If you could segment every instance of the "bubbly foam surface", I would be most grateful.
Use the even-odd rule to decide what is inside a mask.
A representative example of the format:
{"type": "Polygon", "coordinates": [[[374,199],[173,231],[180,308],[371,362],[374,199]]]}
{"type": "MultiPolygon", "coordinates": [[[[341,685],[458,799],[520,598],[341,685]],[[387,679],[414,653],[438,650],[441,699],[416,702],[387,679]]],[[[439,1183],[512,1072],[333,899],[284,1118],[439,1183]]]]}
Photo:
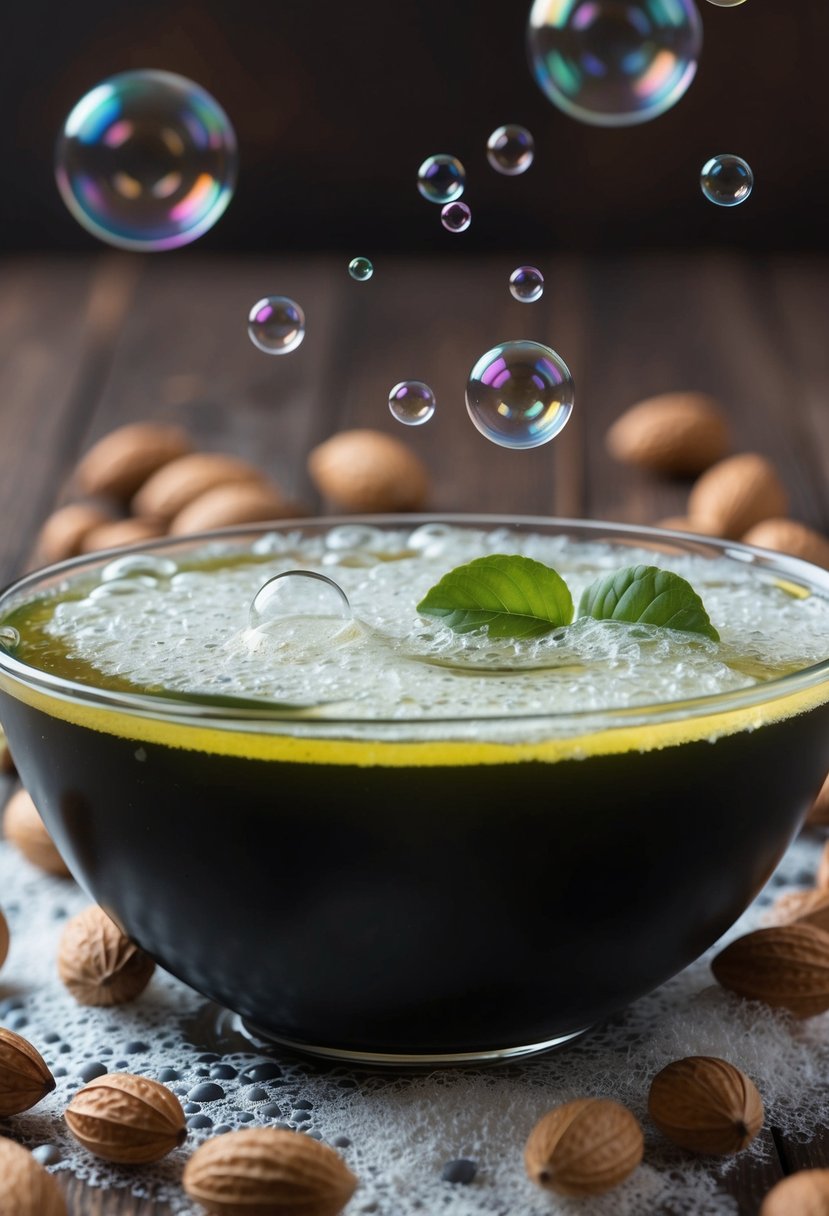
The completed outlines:
{"type": "Polygon", "coordinates": [[[317,538],[275,533],[263,536],[244,557],[214,547],[200,551],[184,568],[156,560],[116,559],[89,584],[67,583],[56,599],[45,606],[41,623],[22,623],[19,657],[40,667],[39,651],[51,647],[51,666],[86,682],[145,691],[230,697],[317,707],[324,716],[395,720],[560,714],[672,702],[743,688],[825,659],[829,634],[829,603],[735,562],[687,554],[663,554],[617,545],[495,530],[487,532],[434,524],[392,532],[346,523],[317,538]],[[531,641],[492,640],[484,629],[461,635],[415,611],[420,598],[450,569],[485,553],[521,553],[555,567],[567,581],[577,605],[582,590],[600,574],[639,562],[667,567],[689,580],[703,600],[722,642],[653,627],[583,619],[531,641]],[[351,620],[326,608],[319,580],[299,578],[284,612],[250,620],[251,604],[265,581],[288,570],[322,573],[341,587],[351,604],[351,620]]]}

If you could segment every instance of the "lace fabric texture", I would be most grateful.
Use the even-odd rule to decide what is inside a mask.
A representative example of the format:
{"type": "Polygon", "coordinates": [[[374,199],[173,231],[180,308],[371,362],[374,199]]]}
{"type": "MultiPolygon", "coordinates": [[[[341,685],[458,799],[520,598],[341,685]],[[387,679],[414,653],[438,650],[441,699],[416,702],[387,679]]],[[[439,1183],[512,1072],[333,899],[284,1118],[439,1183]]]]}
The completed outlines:
{"type": "MultiPolygon", "coordinates": [[[[0,847],[0,900],[11,930],[11,950],[0,976],[0,1024],[20,1032],[40,1050],[56,1077],[56,1089],[32,1111],[0,1122],[0,1132],[31,1146],[53,1171],[69,1171],[98,1188],[121,1188],[168,1205],[175,1214],[201,1212],[181,1191],[180,1178],[186,1158],[201,1141],[218,1132],[245,1127],[289,1125],[334,1145],[361,1180],[346,1214],[481,1216],[556,1216],[560,1214],[710,1216],[737,1212],[737,1205],[722,1188],[720,1176],[733,1162],[701,1161],[672,1148],[647,1121],[646,1102],[651,1077],[670,1061],[689,1054],[720,1055],[743,1069],[757,1083],[766,1107],[766,1126],[803,1140],[829,1121],[829,1014],[803,1022],[730,996],[713,983],[707,955],[657,990],[563,1050],[520,1064],[413,1074],[372,1073],[303,1061],[217,1033],[215,1011],[196,993],[158,969],[147,991],[133,1004],[105,1010],[77,1006],[58,980],[55,959],[64,921],[89,902],[72,881],[50,878],[33,869],[5,842],[0,847]],[[642,1121],[646,1139],[645,1162],[623,1186],[594,1200],[571,1202],[538,1190],[524,1175],[523,1142],[536,1120],[556,1103],[583,1096],[611,1096],[628,1105],[642,1121]],[[133,1072],[166,1082],[185,1105],[190,1125],[186,1145],[155,1166],[127,1169],[106,1165],[71,1140],[61,1116],[70,1099],[94,1071],[133,1072]],[[464,1185],[443,1180],[444,1165],[461,1157],[476,1162],[475,1179],[464,1185]]],[[[813,882],[822,842],[812,835],[797,839],[763,893],[727,936],[728,940],[764,922],[774,898],[813,882]]],[[[768,1130],[746,1152],[756,1156],[770,1151],[768,1130]]]]}

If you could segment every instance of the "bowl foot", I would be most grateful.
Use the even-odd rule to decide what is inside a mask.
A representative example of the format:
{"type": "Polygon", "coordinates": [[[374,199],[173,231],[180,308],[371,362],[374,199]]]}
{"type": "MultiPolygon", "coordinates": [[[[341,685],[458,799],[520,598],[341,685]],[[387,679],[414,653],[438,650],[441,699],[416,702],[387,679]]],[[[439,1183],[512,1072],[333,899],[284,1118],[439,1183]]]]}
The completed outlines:
{"type": "Polygon", "coordinates": [[[249,1050],[253,1047],[259,1051],[279,1051],[359,1067],[376,1067],[398,1069],[466,1066],[504,1063],[530,1057],[565,1046],[585,1034],[587,1028],[536,1043],[486,1050],[443,1053],[395,1053],[353,1050],[331,1046],[323,1046],[282,1038],[258,1027],[228,1009],[212,1004],[204,1008],[198,1020],[199,1040],[209,1047],[227,1052],[249,1050]]]}

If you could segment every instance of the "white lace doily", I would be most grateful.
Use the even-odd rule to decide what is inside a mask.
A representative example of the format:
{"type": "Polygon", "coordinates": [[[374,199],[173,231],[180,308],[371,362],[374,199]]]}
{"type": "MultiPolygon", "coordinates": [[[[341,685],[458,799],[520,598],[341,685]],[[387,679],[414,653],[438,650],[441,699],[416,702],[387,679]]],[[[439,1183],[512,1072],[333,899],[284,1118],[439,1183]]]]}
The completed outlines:
{"type": "MultiPolygon", "coordinates": [[[[211,1134],[247,1126],[288,1124],[336,1146],[361,1181],[347,1215],[405,1216],[441,1212],[451,1216],[550,1216],[578,1211],[603,1216],[639,1216],[669,1208],[673,1216],[714,1216],[736,1212],[736,1203],[718,1187],[715,1172],[730,1166],[699,1161],[671,1149],[647,1122],[646,1101],[650,1078],[669,1061],[690,1054],[720,1055],[744,1069],[758,1085],[766,1106],[767,1126],[779,1127],[786,1136],[809,1140],[811,1129],[829,1125],[829,1014],[802,1023],[731,997],[712,983],[707,957],[565,1050],[519,1065],[415,1075],[368,1074],[306,1062],[215,1037],[215,1018],[200,996],[159,970],[142,998],[130,1005],[101,1011],[77,1006],[58,981],[54,957],[65,920],[89,902],[71,881],[46,877],[3,842],[0,846],[0,901],[11,929],[11,950],[0,975],[0,1022],[34,1042],[55,1074],[57,1089],[30,1112],[0,1122],[0,1130],[35,1148],[39,1159],[55,1170],[68,1170],[100,1188],[130,1188],[134,1194],[168,1202],[176,1214],[201,1211],[184,1197],[178,1182],[189,1151],[211,1134]],[[628,1105],[642,1121],[646,1135],[646,1161],[625,1184],[600,1199],[575,1204],[538,1191],[523,1174],[522,1148],[533,1123],[556,1102],[590,1095],[615,1097],[628,1105]],[[103,1070],[136,1072],[168,1083],[185,1105],[191,1129],[185,1146],[154,1167],[113,1168],[86,1153],[69,1136],[60,1116],[75,1091],[103,1070]],[[446,1165],[461,1158],[475,1163],[474,1178],[467,1185],[442,1179],[446,1165]]],[[[772,900],[785,890],[811,884],[819,859],[820,841],[805,836],[795,843],[765,891],[728,936],[734,937],[759,923],[772,900]]],[[[756,1143],[746,1152],[763,1153],[756,1143]]]]}

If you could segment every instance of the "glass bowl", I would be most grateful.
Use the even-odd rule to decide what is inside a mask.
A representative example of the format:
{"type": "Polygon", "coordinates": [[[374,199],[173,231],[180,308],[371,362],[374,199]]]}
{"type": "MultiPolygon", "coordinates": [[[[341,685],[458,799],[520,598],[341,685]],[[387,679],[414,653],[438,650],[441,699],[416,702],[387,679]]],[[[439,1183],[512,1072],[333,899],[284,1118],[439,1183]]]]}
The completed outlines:
{"type": "MultiPolygon", "coordinates": [[[[394,1064],[504,1059],[559,1045],[668,978],[701,954],[733,923],[766,881],[796,830],[829,765],[829,660],[732,692],[633,708],[509,717],[507,734],[493,733],[493,715],[386,721],[298,716],[283,708],[214,697],[148,695],[72,681],[0,647],[0,717],[21,775],[75,877],[123,928],[166,969],[243,1018],[256,1031],[292,1048],[343,1059],[394,1064]]],[[[239,553],[269,535],[316,537],[349,523],[385,531],[444,521],[460,528],[497,529],[504,551],[511,535],[535,533],[613,544],[624,566],[643,550],[724,559],[757,578],[782,584],[794,595],[829,598],[829,571],[739,545],[646,528],[529,518],[408,516],[296,521],[145,546],[140,551],[179,562],[208,543],[239,553]]],[[[119,551],[62,564],[24,577],[0,598],[0,627],[32,600],[54,595],[70,579],[94,577],[119,551]]]]}

